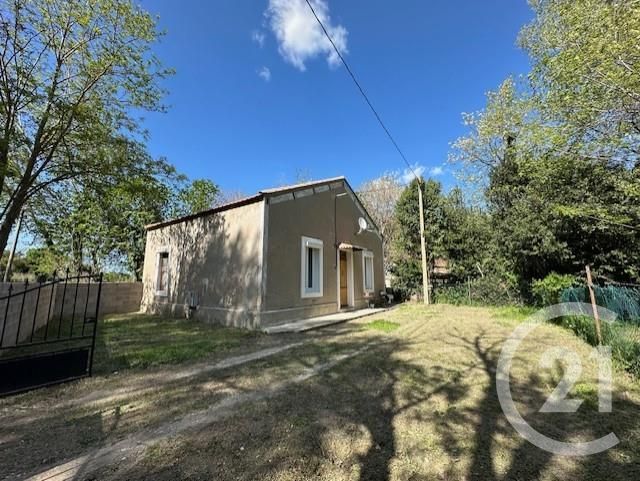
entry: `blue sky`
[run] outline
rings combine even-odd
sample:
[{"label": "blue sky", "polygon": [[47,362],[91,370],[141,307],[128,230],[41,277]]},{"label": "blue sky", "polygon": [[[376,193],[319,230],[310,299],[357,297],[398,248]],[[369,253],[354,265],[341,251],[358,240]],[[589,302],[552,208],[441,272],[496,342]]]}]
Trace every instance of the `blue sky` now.
[{"label": "blue sky", "polygon": [[[403,171],[403,164],[346,73],[329,54],[328,47],[305,9],[304,0],[181,0],[143,0],[143,7],[159,17],[159,25],[167,34],[154,49],[165,65],[175,68],[177,74],[166,81],[168,114],[146,114],[145,125],[150,134],[149,147],[153,156],[163,156],[192,178],[209,178],[228,191],[239,191],[249,194],[262,188],[295,181],[297,172],[305,172],[314,179],[345,174],[354,187],[387,171]],[[424,167],[425,175],[444,169],[437,177],[448,187],[455,182],[449,166],[445,165],[449,144],[464,131],[460,113],[481,109],[486,91],[495,88],[507,75],[527,72],[527,56],[515,46],[518,31],[532,16],[525,0],[459,1],[326,0],[320,4],[314,0],[321,14],[373,102],[411,162]]]}]

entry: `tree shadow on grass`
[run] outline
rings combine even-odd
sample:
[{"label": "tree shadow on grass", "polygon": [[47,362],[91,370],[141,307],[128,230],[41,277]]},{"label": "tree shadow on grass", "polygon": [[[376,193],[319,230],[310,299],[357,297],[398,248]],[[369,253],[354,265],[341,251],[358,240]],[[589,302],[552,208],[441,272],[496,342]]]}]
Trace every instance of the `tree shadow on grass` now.
[{"label": "tree shadow on grass", "polygon": [[[586,402],[576,413],[542,413],[538,410],[547,400],[550,393],[562,377],[562,370],[556,375],[552,385],[535,372],[530,372],[527,378],[520,381],[511,375],[511,392],[526,421],[539,432],[558,441],[573,442],[594,440],[614,431],[621,441],[619,445],[605,452],[585,457],[564,458],[537,447],[520,437],[508,422],[499,403],[496,386],[496,374],[502,340],[491,342],[484,339],[487,333],[481,332],[473,338],[455,336],[455,343],[474,353],[488,381],[480,401],[471,409],[457,413],[449,421],[459,425],[469,424],[474,427],[474,435],[472,455],[466,479],[477,481],[486,480],[522,481],[543,479],[546,475],[550,479],[571,477],[575,479],[637,479],[640,474],[640,461],[637,455],[637,442],[640,432],[640,406],[621,393],[614,393],[613,413],[599,413],[595,404]],[[497,469],[496,452],[500,449],[505,450],[504,436],[512,440],[508,449],[511,461]],[[441,429],[445,447],[453,456],[461,451],[456,448],[458,442]],[[552,474],[546,473],[547,468]]]},{"label": "tree shadow on grass", "polygon": [[[575,458],[568,462],[537,448],[518,436],[503,415],[496,394],[496,370],[500,347],[504,339],[481,331],[472,335],[464,335],[454,330],[435,339],[417,332],[407,338],[380,335],[360,338],[343,344],[336,351],[329,346],[312,357],[300,351],[290,353],[289,360],[310,369],[329,363],[341,353],[364,351],[311,377],[295,381],[279,392],[237,406],[234,414],[162,442],[148,449],[144,457],[101,469],[91,475],[96,479],[144,479],[153,480],[188,479],[251,480],[257,479],[392,480],[461,479],[476,480],[598,479],[638,479],[638,439],[640,407],[622,394],[615,394],[613,414],[602,417],[587,404],[580,416],[537,413],[548,395],[548,382],[531,370],[526,378],[512,382],[513,399],[524,405],[523,415],[533,427],[555,439],[568,440],[579,434],[588,441],[614,430],[622,444],[607,452],[586,458]],[[417,349],[427,343],[450,345],[451,349],[466,353],[463,360],[428,358],[429,353]],[[189,401],[184,394],[166,401],[171,404]]]}]

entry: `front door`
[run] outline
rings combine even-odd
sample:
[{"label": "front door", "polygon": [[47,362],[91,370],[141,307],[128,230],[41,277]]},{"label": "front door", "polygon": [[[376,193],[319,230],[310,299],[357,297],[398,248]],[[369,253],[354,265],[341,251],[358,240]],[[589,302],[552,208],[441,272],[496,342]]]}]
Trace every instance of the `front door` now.
[{"label": "front door", "polygon": [[340,303],[341,307],[348,306],[348,280],[347,257],[347,253],[344,251],[340,251]]}]

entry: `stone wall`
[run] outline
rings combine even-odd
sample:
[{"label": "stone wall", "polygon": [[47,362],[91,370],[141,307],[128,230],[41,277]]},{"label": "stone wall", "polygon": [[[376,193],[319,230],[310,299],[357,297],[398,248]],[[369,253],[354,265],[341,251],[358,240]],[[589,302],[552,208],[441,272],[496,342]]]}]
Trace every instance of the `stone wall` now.
[{"label": "stone wall", "polygon": [[[7,300],[0,300],[0,333],[4,328],[3,347],[15,345],[17,340],[22,341],[29,338],[32,332],[46,325],[48,320],[66,319],[83,319],[86,311],[88,318],[95,315],[98,285],[94,283],[90,284],[69,282],[65,288],[64,283],[43,287],[38,296],[38,289],[32,290],[24,296],[20,295],[11,298],[7,309]],[[142,283],[105,283],[102,286],[99,315],[135,312],[139,311],[142,294]],[[0,298],[7,295],[9,290],[9,283],[0,283]],[[16,282],[13,286],[13,292],[23,292],[24,284]],[[22,323],[18,322],[22,310]],[[4,327],[5,313],[7,322]],[[20,324],[20,333],[16,332]]]}]

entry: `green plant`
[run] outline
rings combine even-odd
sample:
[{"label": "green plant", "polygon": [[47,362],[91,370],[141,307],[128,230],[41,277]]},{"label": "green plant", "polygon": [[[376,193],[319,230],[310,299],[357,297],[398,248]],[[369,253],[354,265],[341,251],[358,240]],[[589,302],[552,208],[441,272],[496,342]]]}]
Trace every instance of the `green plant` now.
[{"label": "green plant", "polygon": [[487,275],[465,282],[442,286],[435,289],[434,296],[435,303],[444,303],[458,305],[480,305],[493,306],[516,305],[522,304],[522,299],[518,289],[518,283],[517,279],[514,275],[507,273],[500,274],[494,273],[488,273]]},{"label": "green plant", "polygon": [[542,279],[533,281],[531,285],[531,291],[535,304],[539,306],[546,306],[556,304],[560,301],[563,291],[569,288],[574,287],[577,283],[576,278],[571,275],[564,275],[553,272]]},{"label": "green plant", "polygon": [[[611,348],[612,359],[625,370],[636,377],[640,377],[640,328],[634,325],[618,321],[611,323],[602,322],[601,327],[603,340],[603,344]],[[597,337],[593,318],[584,316],[569,316],[558,319],[555,323],[574,332],[579,337],[592,345],[597,345]]]},{"label": "green plant", "polygon": [[394,322],[390,321],[381,319],[377,319],[372,321],[365,325],[365,328],[370,329],[376,330],[384,332],[391,332],[399,328],[401,324]]}]

